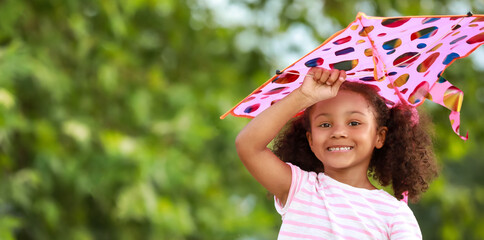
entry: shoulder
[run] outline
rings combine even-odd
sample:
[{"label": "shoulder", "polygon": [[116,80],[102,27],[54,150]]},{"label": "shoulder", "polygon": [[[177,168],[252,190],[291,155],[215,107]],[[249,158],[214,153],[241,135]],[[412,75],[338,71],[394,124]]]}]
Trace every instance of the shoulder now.
[{"label": "shoulder", "polygon": [[310,185],[315,185],[318,181],[318,175],[314,172],[310,172],[303,170],[299,167],[290,163],[285,163],[290,166],[291,170],[291,183],[289,191],[286,199],[279,199],[275,196],[275,203],[277,211],[283,216],[288,209],[291,204],[294,197],[300,192],[302,188],[307,188],[311,189]]},{"label": "shoulder", "polygon": [[379,212],[383,212],[389,227],[389,233],[392,239],[422,239],[422,237],[419,225],[411,209],[406,202],[398,200],[393,196],[383,190],[378,190],[373,197],[372,202],[376,204]]},{"label": "shoulder", "polygon": [[391,237],[397,239],[422,239],[420,228],[411,208],[405,203],[400,201],[398,205],[399,206],[394,215],[390,223]]},{"label": "shoulder", "polygon": [[318,173],[310,171],[306,171],[302,169],[298,166],[294,165],[291,163],[285,163],[290,166],[292,175],[292,183],[303,182],[308,181],[312,182],[317,181],[320,176]]},{"label": "shoulder", "polygon": [[404,219],[406,219],[411,220],[416,222],[416,220],[412,210],[410,208],[407,203],[401,200],[396,199],[396,198],[387,192],[383,190],[378,190],[380,191],[375,191],[377,195],[373,196],[378,198],[378,201],[374,200],[377,203],[381,203],[390,207],[393,209],[393,215],[392,213],[393,220]]}]

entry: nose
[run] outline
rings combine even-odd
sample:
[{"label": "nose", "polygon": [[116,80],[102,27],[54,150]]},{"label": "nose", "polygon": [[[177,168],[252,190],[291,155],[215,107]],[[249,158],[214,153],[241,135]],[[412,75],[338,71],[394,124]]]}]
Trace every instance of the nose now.
[{"label": "nose", "polygon": [[331,138],[346,138],[348,135],[347,131],[346,126],[337,124],[339,125],[334,125],[332,129],[333,131],[331,133]]}]

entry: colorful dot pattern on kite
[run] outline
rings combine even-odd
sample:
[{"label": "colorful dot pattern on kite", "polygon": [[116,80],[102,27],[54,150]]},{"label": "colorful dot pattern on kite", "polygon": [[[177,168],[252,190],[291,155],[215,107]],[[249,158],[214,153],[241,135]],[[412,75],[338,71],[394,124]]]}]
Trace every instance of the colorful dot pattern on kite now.
[{"label": "colorful dot pattern on kite", "polygon": [[427,100],[433,101],[451,110],[451,118],[454,131],[458,131],[460,122],[458,113],[452,113],[460,111],[463,99],[463,92],[441,77],[443,71],[455,60],[466,56],[478,47],[484,43],[484,16],[480,15],[469,16],[432,16],[389,18],[372,18],[360,13],[356,20],[345,29],[336,34],[323,44],[284,70],[282,74],[275,76],[233,109],[232,114],[239,116],[254,117],[261,112],[300,86],[306,74],[310,67],[321,67],[329,69],[338,69],[347,71],[348,81],[361,81],[378,87],[382,96],[392,105],[402,102],[416,106]]},{"label": "colorful dot pattern on kite", "polygon": [[290,70],[276,77],[272,82],[275,83],[282,84],[286,84],[291,83],[295,81],[299,78],[299,72],[294,70]]},{"label": "colorful dot pattern on kite", "polygon": [[396,39],[394,39],[386,42],[382,44],[383,49],[388,50],[392,50],[398,47],[402,44],[402,40],[398,38]]},{"label": "colorful dot pattern on kite", "polygon": [[433,36],[437,33],[438,29],[438,27],[434,26],[435,27],[431,27],[423,29],[413,33],[411,36],[411,41],[418,39],[424,39],[429,38]]},{"label": "colorful dot pattern on kite", "polygon": [[322,58],[318,57],[319,58],[315,58],[310,60],[305,63],[305,66],[308,67],[316,67],[321,65],[325,62],[324,61]]}]

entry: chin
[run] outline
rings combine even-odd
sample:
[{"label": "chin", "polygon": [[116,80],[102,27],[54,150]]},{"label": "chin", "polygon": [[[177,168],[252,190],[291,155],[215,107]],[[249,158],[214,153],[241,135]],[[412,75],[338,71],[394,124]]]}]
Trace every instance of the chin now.
[{"label": "chin", "polygon": [[353,165],[350,163],[323,163],[323,166],[326,168],[339,169],[341,170],[346,169],[351,167]]}]

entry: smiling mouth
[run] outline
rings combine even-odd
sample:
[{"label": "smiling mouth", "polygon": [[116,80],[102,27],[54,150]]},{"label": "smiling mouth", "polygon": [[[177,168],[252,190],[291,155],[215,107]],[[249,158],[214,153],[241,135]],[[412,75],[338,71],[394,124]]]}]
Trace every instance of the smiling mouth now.
[{"label": "smiling mouth", "polygon": [[329,149],[327,150],[331,152],[340,151],[348,151],[353,149],[354,148],[349,146],[347,147],[330,147],[326,148]]}]

